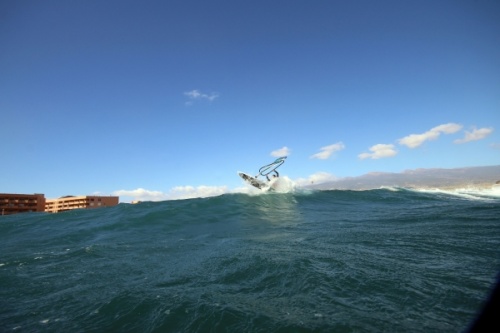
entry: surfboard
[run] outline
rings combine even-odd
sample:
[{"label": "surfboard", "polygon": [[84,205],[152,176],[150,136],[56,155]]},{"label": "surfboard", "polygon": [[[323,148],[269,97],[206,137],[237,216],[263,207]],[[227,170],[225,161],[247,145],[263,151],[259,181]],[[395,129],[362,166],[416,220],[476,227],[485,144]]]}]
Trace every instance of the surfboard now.
[{"label": "surfboard", "polygon": [[253,186],[259,189],[264,189],[268,187],[268,184],[255,178],[247,174],[242,172],[238,172],[238,175],[248,183]]}]

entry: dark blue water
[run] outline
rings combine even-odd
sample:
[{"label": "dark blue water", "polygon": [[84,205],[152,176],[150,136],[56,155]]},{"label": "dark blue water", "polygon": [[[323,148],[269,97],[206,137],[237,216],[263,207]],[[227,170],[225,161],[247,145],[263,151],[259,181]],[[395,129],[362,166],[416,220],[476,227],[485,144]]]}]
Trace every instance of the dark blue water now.
[{"label": "dark blue water", "polygon": [[500,270],[500,197],[491,194],[455,195],[443,192],[429,193],[399,189],[382,189],[366,191],[321,191],[306,193],[266,194],[255,196],[232,194],[209,198],[121,205],[110,208],[72,211],[56,214],[35,213],[0,216],[0,331],[5,332],[411,332],[461,332],[466,330],[486,300]]}]

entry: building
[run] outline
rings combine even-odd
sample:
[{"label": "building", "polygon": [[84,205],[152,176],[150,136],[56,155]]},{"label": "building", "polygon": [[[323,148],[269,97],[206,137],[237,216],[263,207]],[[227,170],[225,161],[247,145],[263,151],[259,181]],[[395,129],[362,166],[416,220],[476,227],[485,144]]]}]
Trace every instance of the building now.
[{"label": "building", "polygon": [[106,207],[118,205],[119,201],[119,197],[115,196],[67,196],[56,199],[47,199],[45,203],[45,212],[55,213],[75,209],[82,209],[93,208]]},{"label": "building", "polygon": [[75,209],[81,209],[105,207],[118,205],[119,201],[119,197],[115,196],[68,196],[55,199],[45,199],[45,194],[10,194],[0,193],[0,215],[7,215],[26,212],[48,212],[53,213]]},{"label": "building", "polygon": [[0,215],[7,215],[26,212],[41,212],[45,211],[45,207],[46,201],[44,194],[10,194],[0,193]]}]

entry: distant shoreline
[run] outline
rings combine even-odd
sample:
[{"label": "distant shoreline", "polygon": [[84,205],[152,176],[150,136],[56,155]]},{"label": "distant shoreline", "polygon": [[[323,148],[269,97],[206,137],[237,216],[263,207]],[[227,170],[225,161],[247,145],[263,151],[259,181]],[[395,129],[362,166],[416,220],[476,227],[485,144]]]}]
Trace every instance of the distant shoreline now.
[{"label": "distant shoreline", "polygon": [[383,187],[400,187],[422,189],[442,189],[446,190],[463,189],[491,189],[497,187],[500,180],[500,165],[488,166],[446,169],[420,169],[406,170],[400,173],[375,172],[355,177],[348,177],[329,182],[304,186],[305,188],[316,189],[362,190],[373,189]]}]

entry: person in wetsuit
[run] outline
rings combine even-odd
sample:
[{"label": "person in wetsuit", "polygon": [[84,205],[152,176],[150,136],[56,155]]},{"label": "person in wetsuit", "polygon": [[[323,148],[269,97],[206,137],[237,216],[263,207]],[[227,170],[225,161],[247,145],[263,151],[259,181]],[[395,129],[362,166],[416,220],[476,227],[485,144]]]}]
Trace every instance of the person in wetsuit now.
[{"label": "person in wetsuit", "polygon": [[[279,173],[275,170],[272,171],[275,173],[272,177],[273,178],[277,178],[279,177]],[[268,181],[271,181],[269,177],[269,174],[267,174],[266,177]]]}]

